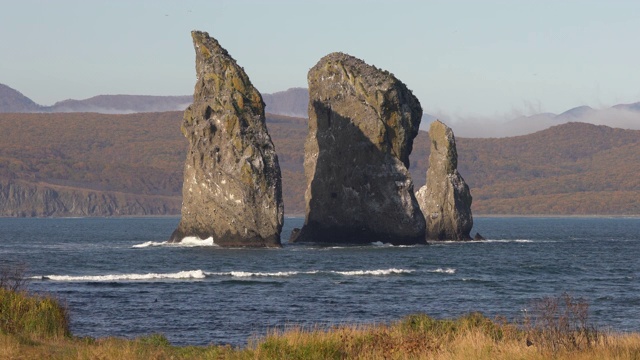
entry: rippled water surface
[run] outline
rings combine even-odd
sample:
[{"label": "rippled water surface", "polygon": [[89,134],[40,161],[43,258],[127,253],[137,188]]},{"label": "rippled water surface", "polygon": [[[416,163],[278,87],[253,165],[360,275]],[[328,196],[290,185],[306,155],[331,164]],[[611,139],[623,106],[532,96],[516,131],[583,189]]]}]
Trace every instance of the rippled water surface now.
[{"label": "rippled water surface", "polygon": [[[344,323],[368,323],[395,320],[410,313],[423,312],[436,317],[451,317],[474,311],[517,319],[533,300],[566,292],[589,301],[592,319],[600,325],[622,331],[640,331],[640,218],[476,218],[474,232],[479,230],[489,241],[463,243],[451,242],[409,247],[394,247],[381,244],[353,247],[325,247],[287,244],[281,249],[224,249],[196,241],[180,246],[170,245],[165,242],[179,221],[175,218],[86,219],[0,219],[0,263],[5,264],[25,264],[31,280],[29,288],[34,291],[51,293],[66,302],[71,312],[72,331],[79,336],[134,336],[162,332],[175,344],[229,343],[243,346],[251,336],[263,336],[269,329],[295,324],[310,325]],[[303,219],[287,218],[282,239],[287,239],[292,227],[302,225]]]}]

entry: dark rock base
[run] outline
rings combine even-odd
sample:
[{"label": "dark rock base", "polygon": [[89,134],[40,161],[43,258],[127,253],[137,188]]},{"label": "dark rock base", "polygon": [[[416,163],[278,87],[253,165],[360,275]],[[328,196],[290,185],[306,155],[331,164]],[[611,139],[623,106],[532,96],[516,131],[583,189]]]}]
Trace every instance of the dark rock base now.
[{"label": "dark rock base", "polygon": [[327,244],[356,245],[369,244],[378,242],[395,245],[406,245],[427,244],[424,235],[418,236],[409,236],[403,237],[396,234],[383,234],[378,232],[374,232],[365,228],[358,230],[351,227],[342,227],[338,226],[328,227],[324,227],[317,224],[307,224],[301,229],[294,229],[289,240],[290,243],[306,243]]},{"label": "dark rock base", "polygon": [[248,248],[276,248],[281,247],[280,238],[274,235],[268,238],[264,238],[259,236],[251,237],[241,236],[238,234],[233,234],[227,233],[222,236],[216,236],[206,233],[185,233],[178,228],[172,234],[169,241],[171,243],[180,243],[185,237],[196,237],[202,240],[213,238],[213,241],[216,246],[233,248],[237,247]]}]

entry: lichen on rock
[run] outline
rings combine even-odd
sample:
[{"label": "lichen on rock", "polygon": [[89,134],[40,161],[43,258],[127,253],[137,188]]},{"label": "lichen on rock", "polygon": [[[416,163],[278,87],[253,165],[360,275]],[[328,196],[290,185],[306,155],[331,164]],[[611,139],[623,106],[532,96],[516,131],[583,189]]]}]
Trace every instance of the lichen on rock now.
[{"label": "lichen on rock", "polygon": [[281,174],[275,149],[266,127],[263,101],[259,92],[254,88],[245,72],[219,43],[205,32],[193,31],[192,35],[196,56],[197,81],[195,86],[193,103],[185,110],[181,130],[190,143],[184,170],[182,217],[178,226],[171,237],[170,242],[178,242],[187,237],[194,236],[204,239],[211,237],[218,246],[264,247],[279,246],[284,213],[282,198]]},{"label": "lichen on rock", "polygon": [[427,240],[471,240],[470,233],[473,226],[473,219],[471,211],[472,197],[468,186],[457,170],[457,152],[454,133],[450,128],[440,121],[435,121],[430,125],[429,134],[431,142],[429,165],[426,176],[426,185],[420,188],[416,195],[422,211],[426,218],[427,228]]},{"label": "lichen on rock", "polygon": [[321,59],[308,73],[309,91],[309,131],[305,145],[306,207],[305,223],[302,229],[294,232],[290,241],[332,243],[369,243],[378,241],[396,244],[424,243],[425,221],[414,195],[413,184],[408,170],[413,141],[418,132],[422,111],[419,101],[405,85],[391,74],[344,53],[332,53]]}]

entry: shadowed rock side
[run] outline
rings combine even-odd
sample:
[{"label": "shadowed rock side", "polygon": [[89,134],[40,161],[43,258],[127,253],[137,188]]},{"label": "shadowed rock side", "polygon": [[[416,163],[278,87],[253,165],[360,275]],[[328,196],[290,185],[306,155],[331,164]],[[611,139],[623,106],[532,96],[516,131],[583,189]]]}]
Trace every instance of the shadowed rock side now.
[{"label": "shadowed rock side", "polygon": [[436,121],[431,124],[429,131],[431,146],[427,174],[426,185],[419,189],[416,195],[422,211],[426,217],[427,227],[427,240],[471,240],[470,234],[473,224],[471,209],[472,198],[469,188],[457,169],[457,153],[454,134],[452,130],[440,121]]},{"label": "shadowed rock side", "polygon": [[192,35],[196,54],[196,70],[198,79],[194,91],[194,102],[185,111],[181,130],[190,143],[184,170],[182,218],[170,241],[179,243],[184,237],[195,236],[203,239],[211,237],[217,245],[224,246],[263,247],[280,246],[280,234],[283,222],[283,208],[280,170],[276,153],[265,124],[264,105],[261,95],[253,86],[244,71],[218,42],[206,33],[194,31]]},{"label": "shadowed rock side", "polygon": [[290,241],[326,243],[369,243],[378,241],[396,244],[424,243],[425,222],[413,192],[413,183],[407,169],[414,138],[417,134],[422,112],[420,104],[408,88],[391,74],[369,65],[358,59],[343,53],[333,53],[320,60],[308,73],[310,98],[309,107],[309,131],[305,145],[306,213],[305,223],[302,229],[293,233]]}]

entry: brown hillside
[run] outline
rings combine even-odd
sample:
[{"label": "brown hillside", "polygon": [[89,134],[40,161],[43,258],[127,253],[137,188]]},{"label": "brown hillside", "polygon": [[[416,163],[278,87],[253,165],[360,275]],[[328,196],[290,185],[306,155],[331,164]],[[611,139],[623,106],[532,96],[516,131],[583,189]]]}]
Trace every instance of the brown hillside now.
[{"label": "brown hillside", "polygon": [[[186,141],[180,133],[181,112],[116,115],[89,113],[25,114],[0,114],[0,216],[83,216],[177,214],[179,209]],[[474,197],[473,210],[475,214],[640,214],[640,160],[640,131],[624,130],[578,123],[570,123],[526,136],[497,139],[458,139],[459,170],[471,188]],[[304,214],[304,142],[307,130],[306,119],[267,115],[268,128],[278,151],[282,171],[286,215]],[[411,156],[411,169],[416,189],[424,184],[428,160],[428,135],[421,131],[414,143],[414,150]],[[83,197],[93,199],[71,208],[67,202],[82,202]]]},{"label": "brown hillside", "polygon": [[567,123],[531,135],[502,139],[460,139],[461,173],[466,174],[474,195],[474,209],[477,213],[494,214],[573,214],[577,215],[596,214],[640,214],[640,179],[637,175],[640,171],[640,131],[618,129],[581,123]]}]

